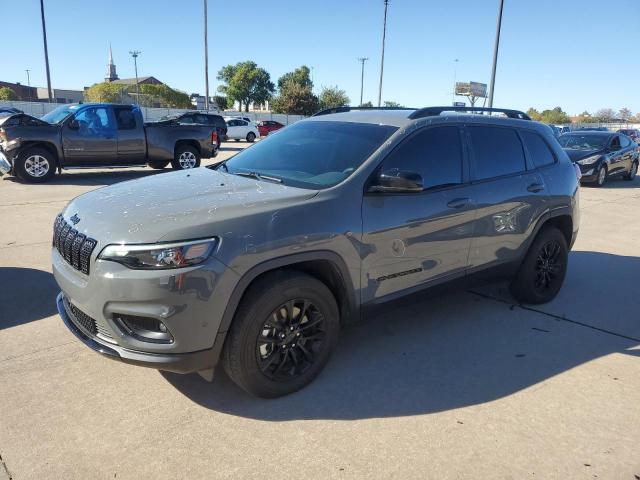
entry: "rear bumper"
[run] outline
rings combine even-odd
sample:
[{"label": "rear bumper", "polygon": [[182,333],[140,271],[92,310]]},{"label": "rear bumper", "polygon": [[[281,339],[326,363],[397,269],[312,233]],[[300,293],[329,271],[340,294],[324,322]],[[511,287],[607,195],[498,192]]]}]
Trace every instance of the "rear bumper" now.
[{"label": "rear bumper", "polygon": [[178,373],[191,373],[214,368],[221,350],[223,338],[217,338],[213,348],[190,353],[170,354],[163,354],[143,352],[126,349],[114,344],[103,343],[97,338],[89,336],[77,326],[72,313],[66,308],[64,295],[61,291],[56,300],[57,310],[65,325],[74,335],[88,347],[108,358],[130,364]]}]

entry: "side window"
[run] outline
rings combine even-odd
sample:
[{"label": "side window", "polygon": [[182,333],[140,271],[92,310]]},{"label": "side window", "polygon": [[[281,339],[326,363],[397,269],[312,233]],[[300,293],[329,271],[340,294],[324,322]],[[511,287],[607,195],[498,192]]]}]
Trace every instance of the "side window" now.
[{"label": "side window", "polygon": [[114,109],[118,130],[132,130],[136,128],[136,121],[134,115],[130,109],[120,108]]},{"label": "side window", "polygon": [[84,136],[105,135],[116,129],[114,124],[110,119],[107,109],[104,107],[94,107],[92,108],[88,108],[76,114],[75,119],[79,125],[79,134]]},{"label": "side window", "polygon": [[406,170],[416,172],[422,176],[425,189],[458,184],[462,183],[462,147],[458,128],[451,126],[427,128],[415,134],[403,142],[383,161],[383,170],[393,169]]},{"label": "side window", "polygon": [[247,126],[248,124],[249,123],[243,120],[239,120],[237,122],[239,127],[240,126]]},{"label": "side window", "polygon": [[194,119],[192,115],[186,115],[180,118],[179,119],[179,123],[186,124],[192,124],[194,123]]},{"label": "side window", "polygon": [[476,126],[471,126],[469,130],[474,153],[475,167],[475,178],[479,180],[491,178],[520,172],[526,169],[525,159],[522,144],[515,130],[509,128]]},{"label": "side window", "polygon": [[619,150],[621,147],[620,140],[620,136],[616,135],[612,140],[611,143],[611,149],[615,151],[615,150]]},{"label": "side window", "polygon": [[524,130],[520,132],[528,151],[532,157],[535,167],[539,168],[544,166],[553,164],[555,162],[555,158],[548,145],[541,136],[536,133]]},{"label": "side window", "polygon": [[629,138],[625,135],[622,135],[618,138],[620,138],[620,143],[622,148],[625,148],[629,146],[631,142],[630,142]]}]

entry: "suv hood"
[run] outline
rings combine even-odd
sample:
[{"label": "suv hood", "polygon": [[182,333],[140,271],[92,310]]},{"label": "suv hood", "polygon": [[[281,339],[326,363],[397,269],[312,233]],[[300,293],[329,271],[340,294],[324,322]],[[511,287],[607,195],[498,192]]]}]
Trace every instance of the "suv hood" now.
[{"label": "suv hood", "polygon": [[80,219],[75,227],[80,232],[95,239],[102,245],[109,243],[152,243],[160,241],[174,241],[219,235],[223,233],[220,224],[228,220],[290,206],[296,202],[314,197],[318,192],[228,174],[205,168],[199,168],[191,170],[153,175],[142,179],[123,182],[84,194],[71,201],[63,213],[67,221],[76,214]]},{"label": "suv hood", "polygon": [[605,153],[604,149],[585,150],[567,149],[563,149],[568,155],[572,162],[575,162],[584,158],[590,157],[596,155]]}]

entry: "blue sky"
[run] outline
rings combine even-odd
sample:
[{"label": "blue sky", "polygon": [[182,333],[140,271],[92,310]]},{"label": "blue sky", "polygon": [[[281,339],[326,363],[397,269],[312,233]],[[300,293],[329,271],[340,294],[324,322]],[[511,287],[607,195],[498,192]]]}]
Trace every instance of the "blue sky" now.
[{"label": "blue sky", "polygon": [[[640,0],[505,0],[501,43],[494,106],[526,109],[531,106],[542,109],[559,105],[572,114],[606,108],[640,110]],[[216,73],[222,65],[252,59],[269,71],[275,84],[279,76],[303,64],[313,67],[315,87],[337,85],[346,90],[354,105],[360,98],[360,67],[356,57],[370,57],[366,64],[364,98],[375,103],[377,96],[383,5],[382,0],[263,1],[247,0],[236,2],[209,0],[209,55],[211,92],[217,88]],[[45,0],[52,86],[77,89],[103,80],[110,41],[119,77],[134,77],[133,62],[127,51],[140,49],[139,75],[153,75],[173,87],[191,93],[204,93],[201,0],[149,0],[131,1]],[[383,100],[394,100],[408,106],[450,104],[456,57],[458,81],[489,81],[498,0],[389,0]],[[31,85],[46,86],[38,0],[1,0],[4,20],[2,27],[4,41],[0,80],[26,83],[25,69],[31,69]]]}]

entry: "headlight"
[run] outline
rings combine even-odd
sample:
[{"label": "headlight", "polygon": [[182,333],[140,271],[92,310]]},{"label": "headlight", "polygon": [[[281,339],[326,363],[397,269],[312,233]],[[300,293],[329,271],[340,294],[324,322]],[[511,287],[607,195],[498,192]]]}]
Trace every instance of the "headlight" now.
[{"label": "headlight", "polygon": [[170,269],[181,268],[196,265],[206,260],[214,249],[217,243],[217,239],[207,239],[175,243],[140,245],[108,245],[103,249],[98,258],[103,260],[114,261],[133,269]]},{"label": "headlight", "polygon": [[22,140],[19,138],[11,140],[5,142],[3,148],[8,151],[9,150],[16,148],[20,145]]},{"label": "headlight", "polygon": [[601,157],[601,155],[594,155],[577,161],[576,163],[578,163],[582,165],[590,165],[597,162]]}]

